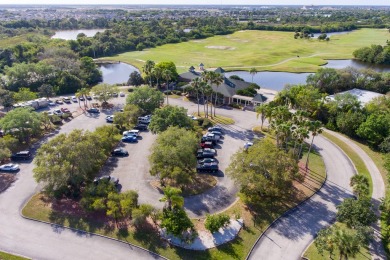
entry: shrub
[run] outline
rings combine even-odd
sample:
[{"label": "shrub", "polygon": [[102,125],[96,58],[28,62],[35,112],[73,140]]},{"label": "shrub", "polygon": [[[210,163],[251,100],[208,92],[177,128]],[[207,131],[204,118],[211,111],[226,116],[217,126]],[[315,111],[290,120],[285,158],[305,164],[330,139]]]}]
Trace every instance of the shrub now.
[{"label": "shrub", "polygon": [[202,127],[205,128],[211,127],[213,125],[209,119],[205,118],[204,118],[202,123]]},{"label": "shrub", "polygon": [[230,218],[228,215],[224,214],[218,214],[214,215],[208,215],[205,222],[205,227],[212,233],[217,232],[220,228],[224,227],[230,223]]}]

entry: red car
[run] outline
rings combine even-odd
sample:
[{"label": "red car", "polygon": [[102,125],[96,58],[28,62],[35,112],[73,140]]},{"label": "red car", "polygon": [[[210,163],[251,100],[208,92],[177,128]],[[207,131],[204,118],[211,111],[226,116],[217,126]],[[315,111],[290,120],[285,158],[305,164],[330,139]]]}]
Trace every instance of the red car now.
[{"label": "red car", "polygon": [[213,148],[214,147],[212,142],[208,141],[202,143],[199,145],[203,148]]},{"label": "red car", "polygon": [[70,110],[67,108],[61,108],[61,111],[64,113],[69,113],[70,115]]}]

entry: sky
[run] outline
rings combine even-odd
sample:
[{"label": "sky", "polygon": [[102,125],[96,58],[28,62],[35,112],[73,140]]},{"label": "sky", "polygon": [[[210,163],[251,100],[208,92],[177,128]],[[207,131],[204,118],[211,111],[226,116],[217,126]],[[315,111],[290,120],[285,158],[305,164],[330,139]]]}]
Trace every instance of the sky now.
[{"label": "sky", "polygon": [[53,4],[63,5],[68,4],[72,5],[79,4],[85,5],[94,4],[94,5],[101,4],[105,4],[140,5],[155,4],[162,5],[160,4],[179,5],[195,5],[193,4],[202,5],[375,5],[390,6],[390,0],[85,0],[79,1],[81,0],[0,0],[0,5],[30,4],[34,5]]}]

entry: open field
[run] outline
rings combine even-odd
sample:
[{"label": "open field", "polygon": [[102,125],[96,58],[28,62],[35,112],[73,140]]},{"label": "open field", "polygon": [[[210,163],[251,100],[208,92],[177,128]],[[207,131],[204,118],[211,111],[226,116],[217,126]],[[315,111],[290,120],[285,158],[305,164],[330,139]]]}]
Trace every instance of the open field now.
[{"label": "open field", "polygon": [[259,31],[241,31],[228,35],[218,36],[176,44],[169,44],[146,50],[129,52],[110,57],[102,58],[108,60],[116,60],[128,63],[141,68],[146,60],[152,60],[157,63],[163,61],[173,61],[176,65],[179,72],[187,71],[191,65],[196,66],[202,63],[208,68],[222,67],[227,70],[248,70],[254,66],[259,71],[313,72],[317,70],[318,66],[326,63],[325,59],[351,59],[353,50],[373,44],[379,44],[384,45],[390,37],[388,30],[382,29],[360,29],[344,35],[333,35],[329,42],[312,39],[294,39],[293,32]]},{"label": "open field", "polygon": [[105,224],[94,219],[89,219],[85,217],[75,216],[53,210],[48,202],[42,194],[37,194],[33,196],[22,211],[23,215],[31,218],[54,223],[91,232],[108,236],[138,245],[171,259],[244,259],[255,242],[260,235],[274,219],[278,217],[288,209],[293,207],[306,198],[311,195],[320,187],[326,176],[324,163],[321,158],[314,150],[310,157],[310,170],[306,175],[306,180],[302,183],[297,182],[293,185],[297,188],[296,196],[288,196],[282,200],[271,203],[262,203],[256,211],[257,213],[249,210],[240,200],[224,212],[229,215],[238,215],[245,220],[245,228],[241,230],[237,238],[231,242],[209,250],[203,251],[193,251],[171,246],[169,246],[157,236],[154,229],[146,228],[138,231],[131,227],[125,230],[119,230],[115,228],[109,228]]}]

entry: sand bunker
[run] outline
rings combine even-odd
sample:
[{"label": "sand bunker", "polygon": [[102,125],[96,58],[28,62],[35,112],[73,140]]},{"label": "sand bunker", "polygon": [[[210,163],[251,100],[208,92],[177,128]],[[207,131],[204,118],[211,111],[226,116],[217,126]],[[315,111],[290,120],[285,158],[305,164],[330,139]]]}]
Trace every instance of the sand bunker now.
[{"label": "sand bunker", "polygon": [[227,50],[232,50],[236,49],[235,47],[225,46],[204,46],[207,48],[212,49]]}]

